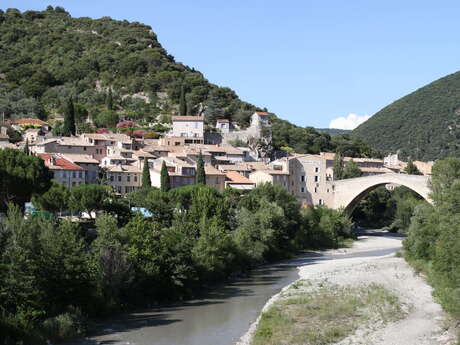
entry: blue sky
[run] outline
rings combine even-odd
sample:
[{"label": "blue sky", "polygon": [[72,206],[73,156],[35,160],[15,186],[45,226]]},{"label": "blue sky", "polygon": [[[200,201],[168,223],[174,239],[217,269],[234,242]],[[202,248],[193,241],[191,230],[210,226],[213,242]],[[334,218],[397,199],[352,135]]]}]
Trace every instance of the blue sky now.
[{"label": "blue sky", "polygon": [[0,8],[43,9],[49,4],[62,6],[75,17],[84,16],[98,18],[103,16],[140,22],[150,25],[158,36],[160,42],[177,60],[201,71],[211,82],[234,89],[243,100],[268,109],[281,117],[302,126],[328,127],[332,120],[352,114],[356,115],[335,123],[347,125],[365,115],[371,115],[398,98],[436,79],[459,70],[460,46],[458,38],[458,14],[460,10],[460,1],[392,0],[347,0],[285,0],[233,0],[227,1],[205,0],[131,0],[127,1],[89,0],[48,1],[34,0],[1,0]]}]

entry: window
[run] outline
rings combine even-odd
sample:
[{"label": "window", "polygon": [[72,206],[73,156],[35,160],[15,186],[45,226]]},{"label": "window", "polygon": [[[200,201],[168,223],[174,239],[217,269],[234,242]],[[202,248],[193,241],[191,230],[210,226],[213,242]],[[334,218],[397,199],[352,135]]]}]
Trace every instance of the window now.
[{"label": "window", "polygon": [[72,173],[72,178],[76,178],[76,173],[74,170]]},{"label": "window", "polygon": [[127,175],[127,182],[130,182],[131,180],[131,176],[129,175]]},{"label": "window", "polygon": [[122,181],[122,177],[120,173],[118,176],[118,182],[121,182]]},{"label": "window", "polygon": [[317,187],[315,187],[314,190],[315,193],[317,193]]},{"label": "window", "polygon": [[319,199],[318,204],[320,205],[324,205],[324,201],[321,199]]},{"label": "window", "polygon": [[305,188],[303,187],[302,186],[300,192],[303,193],[305,193]]},{"label": "window", "polygon": [[305,181],[305,177],[303,174],[301,177],[301,182],[304,182]]},{"label": "window", "polygon": [[88,149],[85,147],[83,147],[83,150],[86,151]]},{"label": "window", "polygon": [[315,180],[313,181],[318,182],[320,181],[319,176],[315,176]]},{"label": "window", "polygon": [[62,177],[64,177],[65,178],[67,174],[66,175],[66,171],[62,171]]},{"label": "window", "polygon": [[114,176],[112,175],[110,175],[110,181],[113,182],[114,180]]},{"label": "window", "polygon": [[80,178],[82,178],[82,173],[83,172],[79,171],[78,176]]},{"label": "window", "polygon": [[138,179],[137,175],[134,175],[134,182],[137,182],[138,180]]},{"label": "window", "polygon": [[317,174],[320,170],[319,169],[319,167],[315,167],[315,171]]}]

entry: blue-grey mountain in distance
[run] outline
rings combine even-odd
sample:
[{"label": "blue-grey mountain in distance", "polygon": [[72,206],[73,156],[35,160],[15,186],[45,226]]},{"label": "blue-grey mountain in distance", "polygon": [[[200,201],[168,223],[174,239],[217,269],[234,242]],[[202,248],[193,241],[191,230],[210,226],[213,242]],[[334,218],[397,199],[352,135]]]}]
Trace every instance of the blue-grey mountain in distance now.
[{"label": "blue-grey mountain in distance", "polygon": [[329,128],[317,128],[315,129],[319,132],[327,133],[331,135],[343,134],[347,134],[353,132],[350,130],[343,129]]}]

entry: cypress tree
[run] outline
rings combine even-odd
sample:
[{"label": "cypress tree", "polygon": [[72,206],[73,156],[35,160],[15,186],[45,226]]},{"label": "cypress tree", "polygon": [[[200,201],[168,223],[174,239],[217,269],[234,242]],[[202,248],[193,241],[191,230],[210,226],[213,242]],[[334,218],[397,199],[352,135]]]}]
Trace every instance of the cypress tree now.
[{"label": "cypress tree", "polygon": [[27,138],[25,144],[24,149],[24,153],[28,155],[30,154],[29,145],[28,139]]},{"label": "cypress tree", "polygon": [[160,182],[161,180],[161,191],[165,192],[169,191],[170,187],[170,184],[169,175],[165,161],[163,161],[161,169]]},{"label": "cypress tree", "polygon": [[106,98],[106,105],[108,110],[113,110],[113,99],[112,90],[110,87]]},{"label": "cypress tree", "polygon": [[142,176],[142,188],[150,188],[151,186],[150,172],[148,162],[148,160],[145,156],[144,161]]},{"label": "cypress tree", "polygon": [[75,111],[73,102],[72,98],[69,98],[67,102],[66,108],[64,113],[63,136],[68,136],[75,135],[76,131],[75,118]]},{"label": "cypress tree", "polygon": [[206,177],[205,172],[204,163],[201,151],[200,152],[200,153],[197,164],[196,183],[196,184],[200,184],[205,185],[206,183]]},{"label": "cypress tree", "polygon": [[344,172],[344,163],[342,155],[340,153],[336,153],[335,157],[334,158],[333,168],[334,180],[339,180],[343,178]]},{"label": "cypress tree", "polygon": [[185,89],[183,85],[181,87],[180,101],[179,110],[179,115],[187,115],[187,107],[185,95]]}]

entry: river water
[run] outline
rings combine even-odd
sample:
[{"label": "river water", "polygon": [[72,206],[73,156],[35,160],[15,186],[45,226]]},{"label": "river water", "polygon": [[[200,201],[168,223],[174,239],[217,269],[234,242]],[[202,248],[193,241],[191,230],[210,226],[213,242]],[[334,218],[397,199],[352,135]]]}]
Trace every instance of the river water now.
[{"label": "river water", "polygon": [[268,299],[277,293],[287,285],[299,278],[297,266],[312,264],[323,260],[342,259],[355,257],[382,256],[396,251],[400,247],[387,249],[367,251],[350,254],[321,254],[315,253],[303,255],[295,259],[289,260],[254,270],[249,277],[235,280],[204,294],[200,298],[174,305],[121,315],[105,321],[100,326],[100,331],[90,337],[72,344],[79,345],[89,345],[104,344],[119,345],[123,344],[138,345],[231,345],[235,344],[257,318]]}]

